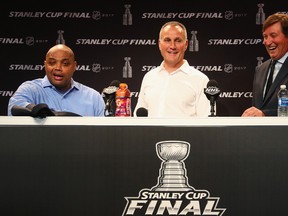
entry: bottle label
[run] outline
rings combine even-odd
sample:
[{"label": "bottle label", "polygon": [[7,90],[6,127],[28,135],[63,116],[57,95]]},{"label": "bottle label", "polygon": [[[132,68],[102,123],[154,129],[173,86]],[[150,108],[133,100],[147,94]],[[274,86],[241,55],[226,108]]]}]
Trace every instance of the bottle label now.
[{"label": "bottle label", "polygon": [[279,98],[278,101],[278,106],[288,106],[288,98]]},{"label": "bottle label", "polygon": [[127,117],[131,116],[131,99],[128,97],[124,97],[122,98],[116,98],[116,105],[115,116],[122,116]]}]

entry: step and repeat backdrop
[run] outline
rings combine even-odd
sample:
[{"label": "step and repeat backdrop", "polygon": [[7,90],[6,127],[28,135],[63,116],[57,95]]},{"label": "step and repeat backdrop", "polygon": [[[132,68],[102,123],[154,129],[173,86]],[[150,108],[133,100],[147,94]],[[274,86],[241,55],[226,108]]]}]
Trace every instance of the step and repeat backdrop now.
[{"label": "step and repeat backdrop", "polygon": [[1,70],[0,89],[0,115],[7,115],[7,105],[10,98],[22,82],[44,76],[43,60],[48,49],[57,43],[64,43],[74,50],[78,64],[74,79],[101,92],[114,80],[127,83],[132,94],[132,110],[135,107],[142,79],[144,74],[161,63],[162,59],[158,47],[158,37],[161,26],[167,21],[176,20],[181,22],[186,26],[189,40],[189,47],[185,56],[189,63],[204,73],[210,78],[218,82],[221,93],[217,101],[217,116],[240,116],[244,110],[251,105],[254,70],[257,65],[269,58],[263,44],[261,28],[264,19],[275,12],[288,13],[288,7],[282,0],[270,1],[266,0],[245,2],[217,1],[189,1],[185,0],[171,1],[115,1],[103,0],[93,1],[83,0],[68,3],[50,1],[42,5],[36,5],[10,2],[0,8],[0,21],[2,28],[0,35]]}]

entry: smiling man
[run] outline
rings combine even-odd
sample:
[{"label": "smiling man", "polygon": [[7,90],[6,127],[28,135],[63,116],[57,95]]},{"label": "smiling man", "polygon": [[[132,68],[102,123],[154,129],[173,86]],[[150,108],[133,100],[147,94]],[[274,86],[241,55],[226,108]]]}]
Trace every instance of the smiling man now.
[{"label": "smiling man", "polygon": [[276,13],[268,17],[263,24],[262,31],[263,39],[263,43],[270,57],[270,58],[262,64],[256,67],[255,72],[253,84],[253,89],[252,106],[244,111],[242,115],[244,117],[250,117],[273,116],[277,116],[278,100],[277,94],[282,84],[288,86],[288,18],[288,14],[284,14]]},{"label": "smiling man", "polygon": [[144,108],[148,110],[148,117],[207,117],[210,113],[210,105],[209,101],[204,93],[204,87],[205,89],[209,80],[204,73],[189,65],[188,61],[184,59],[185,52],[188,46],[187,31],[184,25],[175,21],[171,21],[164,24],[160,30],[158,44],[160,52],[163,58],[161,65],[147,72],[143,78],[137,103],[134,112],[134,116],[137,116],[137,110],[140,108]]}]

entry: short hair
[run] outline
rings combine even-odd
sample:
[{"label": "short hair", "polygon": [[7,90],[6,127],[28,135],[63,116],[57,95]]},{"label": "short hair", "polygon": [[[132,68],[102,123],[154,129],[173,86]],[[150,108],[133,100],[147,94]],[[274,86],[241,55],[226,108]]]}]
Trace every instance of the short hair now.
[{"label": "short hair", "polygon": [[164,28],[169,25],[174,26],[179,26],[182,30],[183,28],[185,38],[187,41],[187,31],[185,26],[181,23],[177,21],[170,21],[166,23],[161,27],[159,34],[159,40],[161,37],[161,35]]},{"label": "short hair", "polygon": [[263,32],[269,27],[274,24],[278,22],[280,22],[282,30],[282,32],[287,38],[288,36],[288,15],[286,14],[280,13],[276,13],[269,16],[268,17],[264,22],[262,28],[262,32]]}]

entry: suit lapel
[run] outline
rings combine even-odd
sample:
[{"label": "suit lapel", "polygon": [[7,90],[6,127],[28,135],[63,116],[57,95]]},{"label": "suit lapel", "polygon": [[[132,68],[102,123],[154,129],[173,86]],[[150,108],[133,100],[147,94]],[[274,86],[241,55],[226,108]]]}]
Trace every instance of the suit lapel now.
[{"label": "suit lapel", "polygon": [[269,98],[272,93],[276,90],[287,76],[288,74],[288,58],[286,58],[286,59],[279,71],[274,81],[271,86],[266,98]]}]

